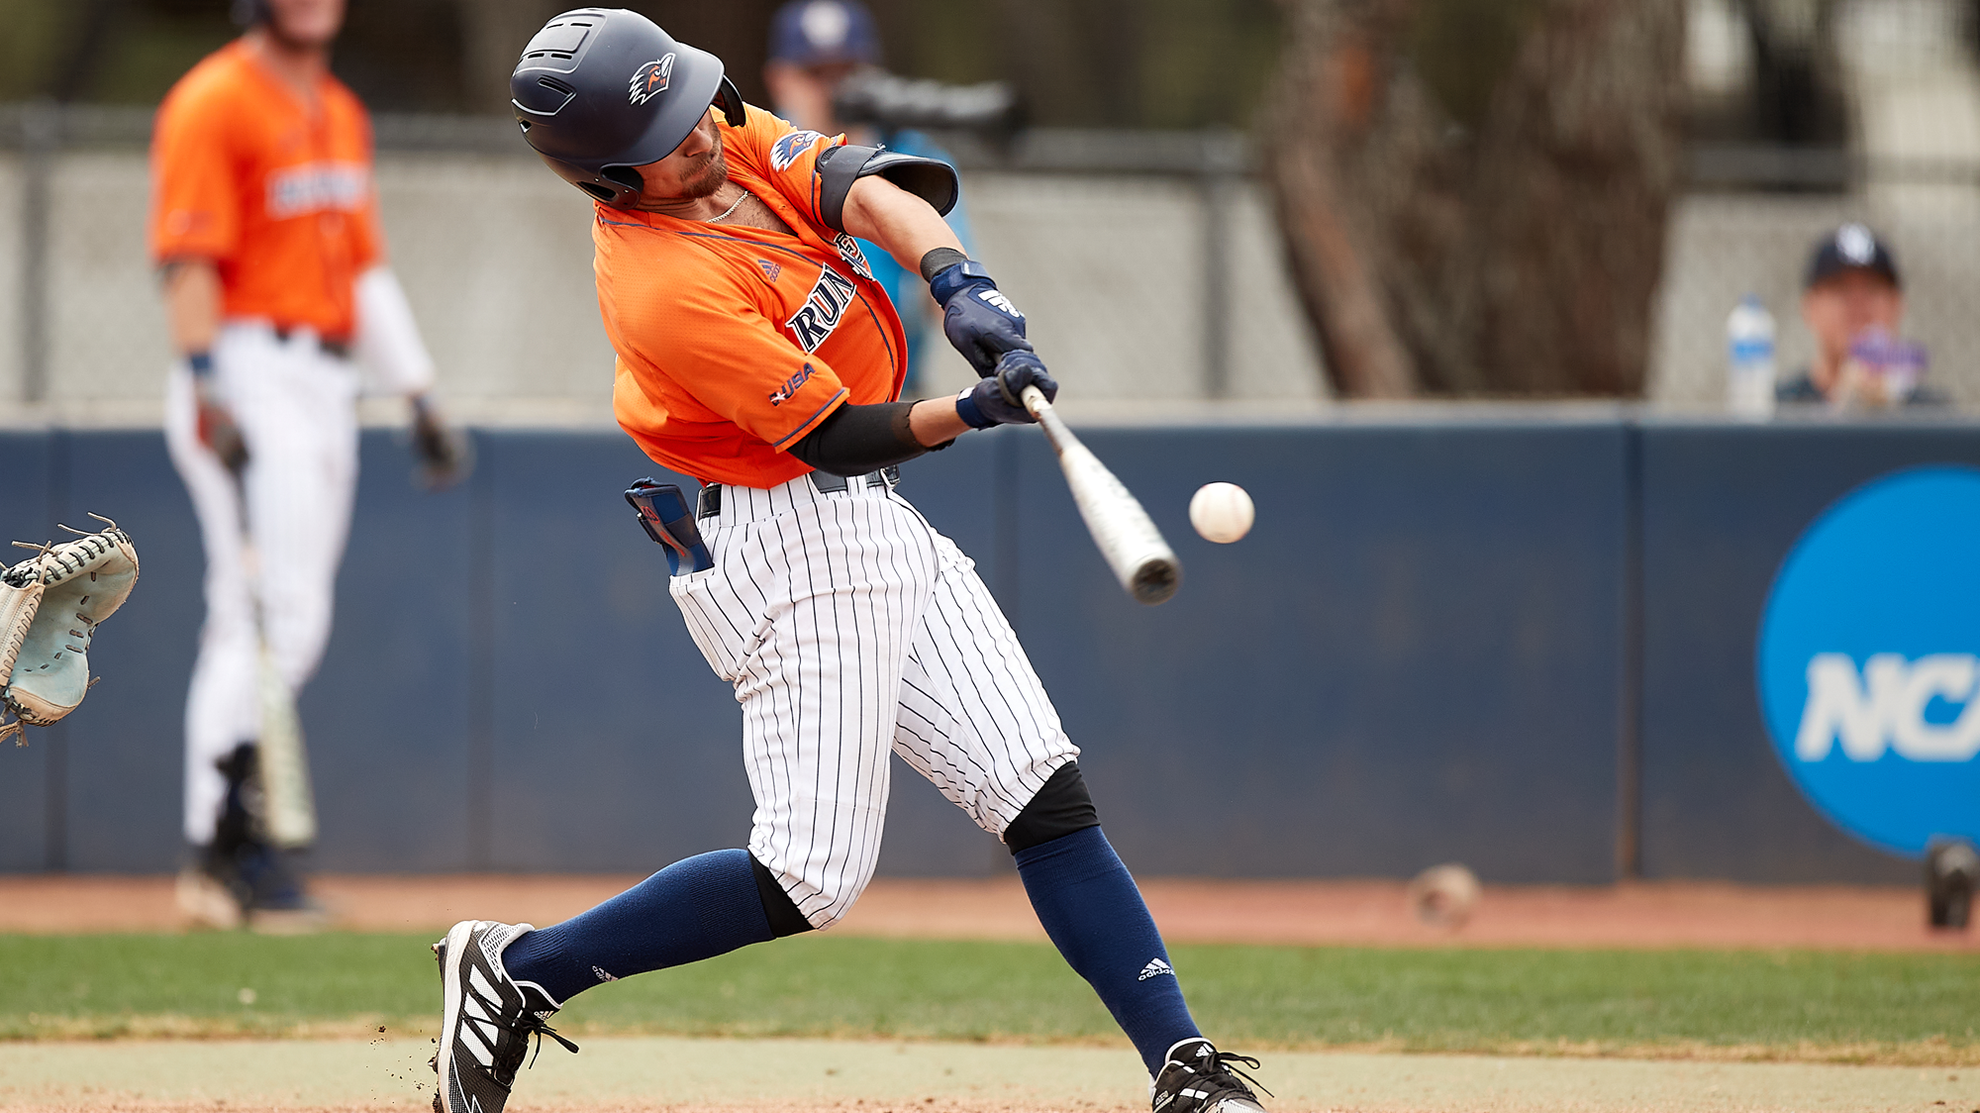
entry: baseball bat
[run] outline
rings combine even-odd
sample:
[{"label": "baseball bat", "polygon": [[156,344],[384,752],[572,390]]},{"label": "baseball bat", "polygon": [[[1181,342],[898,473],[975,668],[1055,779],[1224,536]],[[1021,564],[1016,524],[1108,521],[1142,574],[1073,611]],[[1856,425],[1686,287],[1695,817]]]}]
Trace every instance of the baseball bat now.
[{"label": "baseball bat", "polygon": [[1023,388],[1021,400],[1045,432],[1058,457],[1072,496],[1099,550],[1125,590],[1138,602],[1148,605],[1162,604],[1175,594],[1180,584],[1182,566],[1140,503],[1108,468],[1074,435],[1036,385]]},{"label": "baseball bat", "polygon": [[313,844],[318,830],[304,737],[291,688],[279,670],[265,636],[263,605],[260,593],[261,563],[259,551],[247,521],[248,502],[244,475],[237,469],[234,474],[240,495],[244,571],[250,582],[257,642],[256,686],[261,728],[257,748],[256,774],[262,791],[262,826],[269,842],[280,849],[299,849]]}]

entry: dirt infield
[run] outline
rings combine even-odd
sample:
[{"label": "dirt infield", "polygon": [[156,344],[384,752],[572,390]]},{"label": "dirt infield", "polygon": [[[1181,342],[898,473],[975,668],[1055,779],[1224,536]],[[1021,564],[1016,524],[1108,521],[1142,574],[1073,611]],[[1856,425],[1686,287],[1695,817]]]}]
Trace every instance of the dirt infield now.
[{"label": "dirt infield", "polygon": [[[1980,934],[1927,929],[1921,893],[1907,888],[1753,887],[1695,883],[1652,883],[1605,887],[1487,887],[1470,923],[1458,931],[1428,927],[1412,917],[1401,883],[1374,881],[1207,881],[1155,879],[1141,883],[1156,918],[1170,941],[1417,946],[1667,947],[1784,947],[1881,951],[1980,951]],[[639,880],[637,876],[327,876],[318,886],[341,926],[355,930],[436,930],[469,916],[544,924],[560,921]],[[837,932],[875,936],[1044,940],[1016,877],[980,881],[876,880]],[[0,875],[0,932],[159,931],[180,928],[170,878],[75,875]]]},{"label": "dirt infield", "polygon": [[[1132,1052],[1111,1049],[849,1041],[735,1041],[624,1037],[589,1039],[578,1056],[548,1052],[519,1080],[512,1113],[718,1108],[798,1113],[816,1110],[863,1113],[1145,1110],[1144,1076]],[[1258,1075],[1277,1095],[1267,1103],[1277,1113],[1337,1110],[1428,1112],[1484,1110],[1540,1113],[1605,1113],[1649,1109],[1675,1113],[1763,1110],[1851,1113],[1893,1110],[1950,1113],[1980,1108],[1980,1072],[1915,1068],[1274,1052]],[[230,1109],[417,1110],[431,1099],[430,1045],[423,1041],[290,1041],[0,1045],[0,1109],[80,1111]]]}]

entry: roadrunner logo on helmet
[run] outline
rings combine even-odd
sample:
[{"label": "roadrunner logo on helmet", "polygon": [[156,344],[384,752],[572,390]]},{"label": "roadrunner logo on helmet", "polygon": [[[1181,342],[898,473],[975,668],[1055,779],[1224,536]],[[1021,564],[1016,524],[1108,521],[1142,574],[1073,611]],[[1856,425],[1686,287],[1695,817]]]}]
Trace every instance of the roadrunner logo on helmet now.
[{"label": "roadrunner logo on helmet", "polygon": [[629,89],[629,100],[632,105],[642,105],[668,88],[672,69],[677,55],[669,52],[665,57],[642,65],[632,76]]},{"label": "roadrunner logo on helmet", "polygon": [[511,77],[512,106],[526,141],[554,171],[601,203],[626,208],[636,204],[643,184],[635,168],[664,159],[684,141],[712,104],[730,127],[745,123],[744,101],[716,56],[677,41],[643,15],[624,9],[584,8],[563,13],[549,21],[527,44]]}]

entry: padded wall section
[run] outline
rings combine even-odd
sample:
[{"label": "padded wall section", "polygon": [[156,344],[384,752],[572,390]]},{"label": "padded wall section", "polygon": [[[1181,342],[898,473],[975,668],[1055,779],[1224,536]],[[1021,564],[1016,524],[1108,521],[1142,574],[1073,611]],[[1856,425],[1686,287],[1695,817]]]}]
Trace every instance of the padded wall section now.
[{"label": "padded wall section", "polygon": [[[1911,882],[1916,868],[1866,849],[1826,824],[1791,788],[1760,732],[1752,649],[1766,590],[1788,547],[1824,507],[1856,485],[1904,465],[1980,461],[1973,427],[1955,423],[1734,425],[1464,419],[1320,426],[1089,428],[1084,437],[1148,506],[1185,561],[1183,592],[1158,609],[1129,602],[1099,559],[1042,436],[1032,429],[977,435],[907,466],[902,493],[971,554],[1016,627],[1078,744],[1109,834],[1143,875],[1404,876],[1438,860],[1463,859],[1492,882],[1600,882],[1613,878],[1629,516],[1640,508],[1643,579],[1641,858],[1647,875],[1789,882]],[[732,691],[708,672],[667,593],[663,554],[636,527],[619,491],[656,468],[616,433],[479,432],[480,469],[464,489],[427,495],[408,484],[409,458],[397,434],[371,431],[329,654],[302,702],[324,831],[319,864],[351,871],[643,870],[746,838],[751,810]],[[200,545],[185,494],[156,432],[0,433],[0,470],[17,480],[0,509],[6,538],[41,539],[92,510],[115,517],[137,538],[144,577],[91,656],[102,683],[65,725],[0,750],[0,870],[170,871],[179,858],[183,702],[202,615]],[[898,762],[882,873],[979,877],[1011,868],[1002,848]],[[1230,547],[1202,542],[1185,522],[1189,494],[1218,478],[1246,485],[1260,508],[1253,535]]]},{"label": "padded wall section", "polygon": [[1929,463],[1980,463],[1980,440],[1969,427],[1929,423],[1838,426],[1823,424],[1644,426],[1643,435],[1644,578],[1643,867],[1646,877],[1722,878],[1740,881],[1916,883],[1917,866],[1862,845],[1814,811],[1789,781],[1766,737],[1756,691],[1755,652],[1761,616],[1774,576],[1798,537],[1829,504],[1859,484],[1898,468]]},{"label": "padded wall section", "polygon": [[[0,871],[35,871],[62,866],[60,841],[49,839],[51,823],[60,826],[64,817],[49,810],[49,781],[52,773],[59,777],[64,763],[52,753],[59,743],[53,732],[36,730],[24,746],[0,742]],[[12,540],[39,542],[52,538],[54,524],[49,502],[53,473],[54,434],[42,432],[0,432],[0,475],[7,476],[7,489],[0,497],[0,563],[11,564],[30,553],[11,547]]]},{"label": "padded wall section", "polygon": [[685,855],[745,844],[752,805],[741,763],[740,715],[729,686],[714,676],[689,638],[668,590],[664,551],[643,533],[621,494],[634,478],[649,475],[692,491],[695,483],[654,466],[623,434],[486,434],[489,451],[481,463],[491,487],[488,651],[492,654],[489,865],[500,870],[655,870]]},{"label": "padded wall section", "polygon": [[163,436],[155,431],[60,433],[57,458],[64,477],[53,499],[60,519],[79,528],[95,526],[86,511],[113,517],[131,536],[140,560],[140,578],[128,601],[91,642],[91,672],[102,678],[83,704],[58,727],[66,733],[65,828],[67,866],[82,871],[163,872],[179,866],[182,838],[183,708],[203,612],[202,588],[203,556],[190,502],[167,455]]},{"label": "padded wall section", "polygon": [[478,780],[470,769],[470,676],[480,648],[472,638],[476,548],[481,529],[473,511],[484,500],[488,481],[481,473],[448,492],[426,492],[411,481],[411,452],[403,434],[367,430],[361,444],[358,508],[338,578],[338,609],[323,664],[298,701],[319,801],[320,838],[314,859],[325,870],[422,871],[460,870],[477,865],[469,803]]},{"label": "padded wall section", "polygon": [[[1105,826],[1133,868],[1145,873],[1221,876],[1406,875],[1443,860],[1463,860],[1492,882],[1597,882],[1613,877],[1624,434],[1619,426],[1488,425],[1090,431],[1084,439],[1151,511],[1185,565],[1181,592],[1163,607],[1141,607],[1125,597],[1095,551],[1042,437],[1026,442],[1020,463],[1022,624],[1026,642],[1077,743]],[[1187,523],[1188,497],[1211,480],[1232,480],[1252,492],[1259,516],[1249,537],[1226,547],[1200,540]]]}]

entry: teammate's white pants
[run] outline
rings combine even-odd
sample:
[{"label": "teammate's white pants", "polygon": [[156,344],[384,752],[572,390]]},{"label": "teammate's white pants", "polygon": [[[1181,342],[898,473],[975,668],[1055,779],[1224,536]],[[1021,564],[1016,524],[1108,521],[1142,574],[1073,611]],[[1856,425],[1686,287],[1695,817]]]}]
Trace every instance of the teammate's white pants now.
[{"label": "teammate's white pants", "polygon": [[[299,690],[319,664],[330,631],[335,576],[347,535],[357,474],[356,374],[345,361],[326,355],[306,333],[281,340],[264,324],[229,323],[214,346],[214,389],[241,429],[250,457],[240,485],[197,437],[191,373],[177,366],[168,380],[165,425],[168,447],[197,512],[206,559],[204,588],[207,608],[186,709],[185,834],[192,844],[209,842],[226,785],[214,762],[260,734],[256,684],[259,656],[255,601],[260,600],[263,630],[273,660],[287,682]],[[246,493],[246,521],[258,552],[258,575],[250,579],[244,559],[242,486]]]},{"label": "teammate's white pants", "polygon": [[1055,770],[1078,754],[1002,613],[963,553],[885,486],[820,494],[807,476],[768,490],[725,486],[720,516],[700,521],[715,567],[672,579],[670,587],[696,643],[716,673],[732,683],[743,709],[745,761],[756,804],[749,851],[775,875],[814,928],[826,928],[845,915],[871,878],[877,860],[889,787],[890,747],[987,831],[1000,836]]}]

